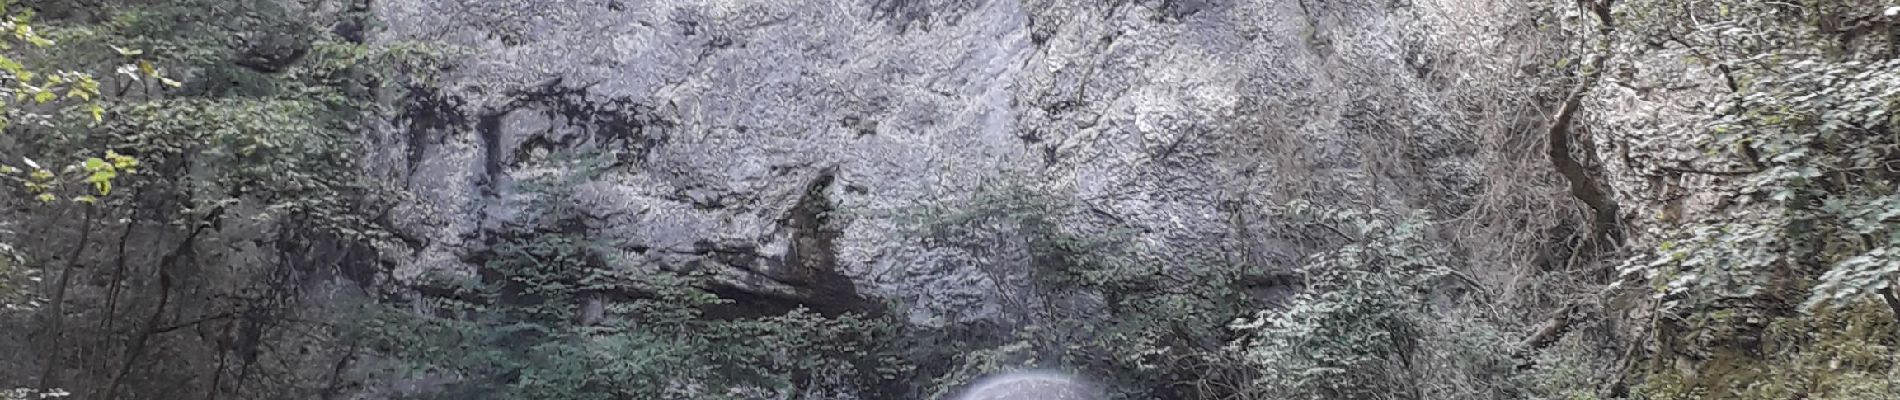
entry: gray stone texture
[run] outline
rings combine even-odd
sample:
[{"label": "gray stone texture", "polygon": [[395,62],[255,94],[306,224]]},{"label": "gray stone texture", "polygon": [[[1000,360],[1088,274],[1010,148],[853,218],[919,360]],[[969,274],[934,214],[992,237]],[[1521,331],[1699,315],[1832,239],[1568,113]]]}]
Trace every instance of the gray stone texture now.
[{"label": "gray stone texture", "polygon": [[[519,186],[530,178],[580,173],[548,159],[566,150],[607,154],[612,165],[576,186],[573,196],[589,236],[608,244],[610,266],[635,272],[708,270],[738,292],[823,306],[844,296],[897,304],[896,311],[918,323],[957,323],[997,318],[1013,271],[1032,266],[1002,226],[995,246],[981,249],[946,248],[915,238],[891,212],[968,198],[982,187],[1013,181],[1075,205],[1064,229],[1136,228],[1136,248],[1153,262],[1188,263],[1183,254],[1210,254],[1273,268],[1289,268],[1298,260],[1300,236],[1272,229],[1265,207],[1299,197],[1344,206],[1423,208],[1455,214],[1474,185],[1469,118],[1451,111],[1453,82],[1509,66],[1475,66],[1492,55],[1471,53],[1450,34],[1483,29],[1509,3],[1419,0],[378,0],[374,11],[386,27],[371,40],[378,43],[435,42],[463,47],[438,80],[399,96],[406,106],[373,135],[371,172],[414,194],[391,218],[413,248],[389,251],[400,283],[435,274],[471,274],[488,242],[519,229],[532,195]],[[827,216],[800,224],[802,202]],[[1448,74],[1440,65],[1468,66]]]}]

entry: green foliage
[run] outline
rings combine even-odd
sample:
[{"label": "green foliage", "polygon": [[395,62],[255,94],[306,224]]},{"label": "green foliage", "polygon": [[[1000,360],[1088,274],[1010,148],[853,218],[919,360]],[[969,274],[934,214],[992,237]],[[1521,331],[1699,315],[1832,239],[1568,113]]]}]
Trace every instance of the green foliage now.
[{"label": "green foliage", "polygon": [[[1618,354],[1601,354],[1603,350],[1594,342],[1603,339],[1572,334],[1543,351],[1536,352],[1528,361],[1531,367],[1527,370],[1517,370],[1517,365],[1511,365],[1513,375],[1508,379],[1486,381],[1487,383],[1521,391],[1521,395],[1516,397],[1499,396],[1503,398],[1519,398],[1539,400],[1600,400],[1599,392],[1607,382],[1615,382],[1620,374]],[[1497,352],[1499,341],[1492,341],[1484,346],[1470,347],[1479,351],[1490,351],[1491,357],[1502,357]]]},{"label": "green foliage", "polygon": [[1900,392],[1900,352],[1892,345],[1892,332],[1900,327],[1886,311],[1872,304],[1847,308],[1831,308],[1817,311],[1808,317],[1777,319],[1763,330],[1764,341],[1759,349],[1740,348],[1716,349],[1699,361],[1680,358],[1657,360],[1669,366],[1694,369],[1651,374],[1638,391],[1650,399],[1887,399]]},{"label": "green foliage", "polygon": [[1614,375],[1614,356],[1595,353],[1591,339],[1572,334],[1566,342],[1523,357],[1508,350],[1516,346],[1522,335],[1488,314],[1488,304],[1479,303],[1461,307],[1447,304],[1432,307],[1420,322],[1420,338],[1408,371],[1413,374],[1418,396],[1425,399],[1492,399],[1579,400],[1594,398],[1598,385]]},{"label": "green foliage", "polygon": [[[65,130],[91,128],[104,121],[105,106],[123,101],[104,92],[100,80],[85,71],[93,65],[62,62],[46,55],[64,48],[37,28],[31,9],[16,8],[10,1],[0,1],[0,80],[8,83],[0,88],[0,134],[10,135],[13,141],[32,142]],[[89,206],[112,192],[113,184],[120,175],[136,172],[139,160],[113,151],[85,148],[71,151],[52,151],[36,154],[18,149],[0,152],[0,178],[14,182],[38,203],[49,204],[64,199]],[[25,286],[40,279],[39,272],[23,253],[6,243],[0,243],[0,306],[8,310],[30,308],[38,304]],[[119,70],[129,79],[163,79],[159,71],[135,52],[122,50],[114,61],[121,63]],[[45,165],[35,159],[49,161]]]},{"label": "green foliage", "polygon": [[[1025,258],[1030,268],[1022,277],[1011,271],[988,271],[1006,293],[1002,296],[1028,305],[1014,306],[1023,322],[1004,336],[934,344],[959,347],[956,358],[916,360],[920,364],[947,364],[928,392],[937,399],[989,373],[1026,369],[1064,369],[1107,382],[1111,398],[1266,399],[1299,398],[1582,398],[1574,395],[1594,393],[1596,381],[1564,381],[1552,371],[1537,379],[1519,372],[1520,361],[1506,351],[1517,335],[1486,316],[1448,303],[1436,307],[1453,267],[1460,264],[1423,213],[1333,210],[1298,202],[1277,210],[1276,218],[1338,244],[1311,255],[1298,271],[1307,287],[1287,304],[1269,306],[1242,288],[1267,279],[1263,270],[1188,253],[1169,260],[1143,259],[1130,230],[1082,228],[1073,221],[1094,217],[1086,208],[1033,190],[1026,184],[1006,183],[981,190],[967,199],[937,203],[899,216],[928,244],[969,250],[992,258],[999,247],[1018,247],[1026,253],[1003,250],[1000,254]],[[1550,368],[1587,368],[1603,361],[1595,354],[1552,354]],[[1080,305],[1060,301],[1079,293],[1100,298],[1100,304]]]},{"label": "green foliage", "polygon": [[461,318],[419,317],[406,310],[391,310],[365,324],[364,331],[379,350],[398,357],[396,375],[447,377],[453,382],[428,398],[493,399],[748,398],[737,394],[755,390],[798,397],[827,385],[854,387],[894,378],[894,361],[880,358],[891,328],[888,322],[851,315],[826,317],[801,309],[779,316],[725,321],[705,318],[690,308],[697,301],[722,301],[700,292],[682,289],[680,297],[660,296],[617,307],[615,322],[597,326],[514,321],[500,315],[507,311],[473,310]]},{"label": "green foliage", "polygon": [[418,315],[409,309],[387,309],[366,320],[358,331],[378,351],[395,356],[389,372],[398,376],[443,377],[451,383],[424,397],[450,399],[616,399],[829,398],[837,388],[877,388],[907,372],[892,346],[898,342],[893,321],[854,314],[823,315],[801,308],[779,315],[739,316],[707,315],[707,308],[733,303],[709,290],[712,281],[701,274],[618,270],[606,267],[596,245],[572,228],[577,217],[570,208],[572,187],[602,167],[596,156],[557,157],[574,175],[543,176],[520,185],[537,198],[530,211],[531,232],[493,245],[479,278],[445,278],[435,286],[449,293],[423,299],[436,315]]},{"label": "green foliage", "polygon": [[1417,389],[1409,367],[1418,351],[1431,283],[1446,274],[1446,254],[1429,240],[1429,224],[1420,213],[1401,217],[1375,211],[1317,210],[1308,204],[1295,202],[1284,209],[1285,216],[1324,228],[1350,241],[1340,247],[1310,256],[1301,269],[1308,287],[1283,310],[1259,312],[1256,317],[1237,321],[1233,327],[1247,335],[1230,346],[1246,355],[1243,360],[1260,371],[1258,386],[1273,397],[1303,399],[1382,398],[1411,393]]},{"label": "green foliage", "polygon": [[300,73],[336,83],[351,79],[367,79],[381,84],[388,89],[408,85],[425,86],[435,84],[443,72],[449,69],[449,60],[469,56],[472,52],[464,48],[434,43],[394,42],[370,44],[330,41],[312,43],[309,65]]},{"label": "green foliage", "polygon": [[[152,182],[148,190],[169,192],[192,201],[181,207],[198,213],[246,201],[265,211],[257,219],[305,222],[325,232],[353,239],[380,239],[385,235],[365,218],[362,205],[380,196],[361,180],[354,153],[359,150],[361,121],[373,111],[371,85],[402,84],[403,66],[421,52],[397,44],[373,46],[354,44],[309,26],[311,16],[295,15],[265,2],[247,1],[175,0],[150,4],[75,11],[94,23],[63,32],[72,50],[58,57],[87,63],[104,53],[140,59],[120,72],[180,70],[186,78],[182,83],[159,76],[119,83],[139,84],[117,90],[139,100],[106,105],[102,111],[115,118],[87,129],[68,132],[42,144],[54,148],[102,146],[135,156],[152,174],[166,178]],[[247,46],[285,34],[312,47],[308,54],[295,59],[275,73],[261,72],[242,65]],[[180,20],[203,20],[211,23],[177,26]]]},{"label": "green foliage", "polygon": [[[1019,258],[1003,264],[1027,263],[1027,271],[1006,271],[993,266],[985,269],[1005,292],[1021,323],[1006,335],[934,344],[955,348],[953,360],[917,360],[950,365],[927,391],[938,398],[989,373],[1034,368],[1068,369],[1115,385],[1107,389],[1112,398],[1188,397],[1220,385],[1202,384],[1216,369],[1231,370],[1240,366],[1223,363],[1220,346],[1234,335],[1225,326],[1255,302],[1240,289],[1243,280],[1261,275],[1256,268],[1230,264],[1216,255],[1184,254],[1169,260],[1143,258],[1133,227],[1081,228],[1071,222],[1091,216],[1081,205],[1043,194],[1026,182],[1007,180],[979,189],[970,198],[929,204],[894,215],[917,238],[933,245],[979,252],[996,251],[998,247],[1021,248],[1022,254],[985,255]],[[1078,295],[1101,300],[1075,302]]]},{"label": "green foliage", "polygon": [[[71,171],[90,193],[65,195],[58,188],[67,180],[50,177],[53,168],[0,166],[0,172],[22,182],[43,200],[61,196],[88,203],[112,190],[114,180],[144,163],[169,182],[179,178],[203,178],[168,186],[204,200],[191,208],[210,208],[252,195],[263,198],[273,213],[315,216],[333,230],[361,233],[368,224],[353,219],[347,195],[361,192],[353,180],[357,169],[344,154],[356,150],[353,130],[367,102],[351,94],[366,71],[383,70],[382,65],[362,60],[384,58],[381,52],[364,50],[347,57],[319,52],[277,76],[257,79],[259,90],[231,90],[214,87],[218,72],[232,68],[233,49],[245,41],[236,34],[254,26],[299,24],[286,14],[265,12],[270,7],[247,1],[234,7],[195,0],[177,1],[87,10],[92,22],[48,31],[58,44],[12,59],[50,64],[59,71],[102,69],[117,71],[109,80],[78,73],[34,74],[28,70],[8,69],[35,79],[21,79],[22,91],[6,98],[39,98],[56,90],[75,102],[65,109],[41,115],[20,115],[47,109],[7,107],[11,121],[83,121],[56,125],[38,122],[29,129],[38,135],[24,141],[50,154],[78,154]],[[228,15],[212,24],[179,26],[175,22],[207,13]],[[198,78],[189,85],[166,76],[170,69]],[[328,43],[312,30],[288,29],[313,42]],[[21,35],[23,42],[46,44],[55,42],[36,35]],[[13,19],[19,32],[33,32],[22,17]],[[210,175],[185,174],[188,170],[210,170]]]},{"label": "green foliage", "polygon": [[[34,322],[54,340],[33,343],[46,379],[92,397],[312,397],[328,376],[323,369],[347,350],[330,340],[328,304],[308,305],[295,283],[339,260],[320,253],[352,253],[380,234],[364,213],[375,197],[360,180],[355,159],[362,117],[372,110],[368,85],[380,82],[382,65],[317,52],[281,59],[277,70],[265,71],[241,63],[261,39],[288,33],[290,43],[338,41],[307,13],[286,11],[274,1],[184,0],[79,2],[10,1],[7,46],[0,50],[6,139],[0,150],[0,175],[17,184],[4,191],[27,233],[54,235],[42,244],[22,244],[0,271],[0,302],[47,303]],[[175,324],[200,335],[161,334],[155,331]],[[237,243],[256,243],[251,249],[226,251]],[[13,282],[39,282],[28,289]],[[66,361],[84,359],[86,368]]]},{"label": "green foliage", "polygon": [[1035,368],[1036,364],[1031,343],[1025,340],[1016,340],[1005,344],[968,350],[959,355],[952,363],[953,367],[948,371],[935,378],[928,389],[928,399],[947,399],[970,384],[995,373]]},{"label": "green foliage", "polygon": [[[45,134],[66,127],[87,127],[103,121],[104,107],[116,99],[107,99],[100,82],[92,74],[75,71],[89,66],[62,64],[43,55],[57,43],[34,29],[31,12],[12,12],[6,3],[0,1],[0,31],[7,32],[6,39],[0,39],[0,78],[12,85],[0,89],[0,129],[21,133]],[[138,160],[107,150],[105,157],[110,163],[99,157],[84,158],[63,168],[42,165],[33,158],[50,159],[34,155],[17,155],[24,168],[0,164],[0,176],[22,183],[27,192],[43,202],[52,202],[68,192],[74,202],[93,203],[96,197],[110,194],[112,182],[120,171],[131,172]],[[121,49],[120,54],[125,57],[119,71],[129,79],[163,79],[149,61],[135,58],[141,53]],[[61,190],[70,186],[88,187],[94,190]],[[63,118],[75,114],[85,118]]]},{"label": "green foliage", "polygon": [[1656,353],[1648,360],[1646,392],[1656,398],[1749,398],[1832,397],[1891,375],[1892,358],[1890,334],[1868,335],[1867,330],[1886,331],[1900,310],[1894,287],[1900,271],[1900,203],[1893,164],[1899,155],[1900,52],[1891,38],[1874,35],[1857,38],[1850,24],[1885,17],[1895,2],[1866,0],[1806,4],[1735,0],[1681,6],[1679,2],[1639,1],[1627,4],[1637,42],[1667,41],[1693,52],[1695,61],[1718,67],[1736,93],[1710,112],[1711,130],[1686,134],[1703,148],[1708,159],[1729,159],[1741,200],[1732,215],[1670,229],[1658,249],[1634,257],[1622,266],[1622,285],[1649,290],[1657,314]]},{"label": "green foliage", "polygon": [[1830,300],[1838,305],[1866,299],[1885,291],[1891,296],[1891,284],[1900,277],[1900,262],[1889,254],[1900,250],[1900,201],[1888,163],[1900,150],[1900,140],[1892,134],[1900,124],[1900,76],[1900,59],[1877,62],[1831,62],[1824,59],[1802,58],[1785,66],[1785,70],[1756,79],[1751,93],[1741,95],[1709,143],[1719,149],[1748,148],[1759,154],[1767,168],[1745,180],[1746,190],[1780,205],[1782,216],[1768,220],[1791,241],[1783,253],[1793,257],[1818,257],[1827,270],[1807,301],[1811,305]]}]

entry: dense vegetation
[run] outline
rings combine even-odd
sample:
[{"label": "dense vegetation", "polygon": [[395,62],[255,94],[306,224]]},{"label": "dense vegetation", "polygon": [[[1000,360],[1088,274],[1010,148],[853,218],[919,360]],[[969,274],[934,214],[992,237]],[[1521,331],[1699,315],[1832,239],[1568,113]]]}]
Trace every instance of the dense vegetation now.
[{"label": "dense vegetation", "polygon": [[[1115,399],[1871,399],[1900,394],[1900,89],[1900,4],[1892,0],[1801,2],[1745,0],[1596,0],[1539,2],[1525,19],[1553,45],[1514,102],[1549,111],[1550,119],[1534,126],[1499,124],[1480,134],[1541,144],[1526,185],[1564,198],[1540,223],[1490,225],[1471,215],[1291,202],[1262,211],[1307,251],[1291,274],[1224,254],[1180,254],[1168,260],[1145,259],[1132,232],[1075,229],[1086,207],[1046,195],[1035,179],[1009,177],[971,197],[894,210],[846,210],[828,218],[875,217],[904,221],[917,243],[982,250],[1006,231],[1031,260],[1025,285],[1008,287],[1012,330],[916,325],[878,307],[843,310],[759,307],[722,291],[707,271],[625,271],[588,236],[569,207],[575,188],[614,155],[568,151],[538,160],[560,171],[523,184],[533,211],[482,253],[479,272],[433,276],[425,288],[382,287],[375,253],[402,246],[382,225],[396,192],[366,178],[356,160],[366,119],[389,112],[390,94],[422,83],[458,49],[429,43],[370,43],[362,33],[375,25],[363,0],[295,9],[270,0],[0,1],[0,128],[0,173],[9,219],[0,230],[0,337],[0,386],[0,398],[341,398],[351,395],[452,399],[943,398],[985,374],[1025,368],[1066,369],[1104,382]],[[1622,90],[1630,75],[1663,58],[1713,72],[1724,90],[1692,117],[1698,129],[1639,133],[1661,142],[1693,144],[1695,163],[1642,174],[1724,190],[1719,205],[1684,220],[1678,198],[1660,215],[1631,215],[1596,158],[1611,136],[1580,130],[1593,91]],[[1550,255],[1525,265],[1486,258],[1526,244],[1460,239],[1487,228],[1500,237],[1521,233]],[[1255,288],[1292,281],[1291,296],[1262,295]],[[1483,278],[1527,271],[1536,277],[1520,281]]]},{"label": "dense vegetation", "polygon": [[[1739,2],[1681,9],[1661,2],[1631,2],[1629,16],[1636,37],[1674,41],[1697,51],[1698,62],[1719,67],[1734,94],[1712,112],[1710,129],[1683,137],[1701,145],[1710,158],[1724,160],[1719,170],[1689,173],[1727,175],[1735,182],[1738,205],[1723,217],[1694,221],[1663,231],[1654,251],[1642,251],[1621,268],[1626,283],[1650,292],[1643,306],[1655,315],[1649,340],[1654,347],[1643,368],[1645,391],[1655,398],[1875,398],[1892,395],[1900,383],[1900,353],[1892,352],[1900,307],[1893,284],[1900,278],[1900,259],[1892,258],[1900,214],[1895,190],[1900,96],[1900,45],[1893,2],[1837,2],[1809,5]],[[1681,21],[1691,16],[1705,26],[1689,26]]]}]

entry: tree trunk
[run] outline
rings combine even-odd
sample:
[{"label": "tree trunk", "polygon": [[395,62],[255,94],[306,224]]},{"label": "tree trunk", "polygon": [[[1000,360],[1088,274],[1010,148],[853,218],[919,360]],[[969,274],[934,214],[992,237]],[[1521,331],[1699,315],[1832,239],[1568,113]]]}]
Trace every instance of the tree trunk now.
[{"label": "tree trunk", "polygon": [[46,352],[47,358],[38,386],[41,392],[52,390],[57,384],[55,379],[61,363],[61,345],[60,340],[63,336],[65,318],[64,313],[64,302],[74,271],[89,243],[96,210],[92,205],[82,205],[85,209],[79,241],[70,253],[57,281],[47,314],[51,319],[44,331],[48,338],[48,344],[41,350]]}]

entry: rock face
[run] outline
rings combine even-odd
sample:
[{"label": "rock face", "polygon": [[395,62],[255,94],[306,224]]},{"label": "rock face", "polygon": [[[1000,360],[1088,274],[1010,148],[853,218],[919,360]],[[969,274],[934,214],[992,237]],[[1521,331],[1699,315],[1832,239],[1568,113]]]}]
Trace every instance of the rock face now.
[{"label": "rock face", "polygon": [[1619,61],[1589,98],[1586,126],[1592,127],[1591,134],[1606,182],[1616,193],[1618,203],[1630,206],[1623,219],[1636,244],[1654,242],[1663,229],[1744,208],[1747,204],[1736,204],[1736,200],[1747,201],[1743,196],[1737,196],[1739,174],[1722,172],[1749,170],[1740,160],[1708,156],[1692,135],[1711,131],[1715,106],[1731,95],[1719,71],[1683,61],[1691,50],[1670,47],[1655,51],[1651,55]]},{"label": "rock face", "polygon": [[[1455,88],[1440,65],[1484,57],[1447,44],[1446,32],[1487,29],[1477,21],[1505,20],[1508,7],[1482,2],[1379,0],[898,0],[794,1],[756,0],[378,0],[372,9],[387,27],[370,39],[378,43],[434,42],[461,46],[436,83],[398,94],[404,107],[374,134],[368,163],[373,173],[414,194],[390,219],[413,248],[397,251],[397,281],[414,283],[434,274],[471,274],[493,238],[523,229],[536,193],[523,187],[540,177],[576,177],[572,198],[588,235],[612,248],[608,267],[640,271],[710,270],[735,294],[820,308],[849,309],[890,301],[911,321],[956,323],[999,318],[1012,271],[1034,266],[1005,235],[983,250],[929,246],[889,214],[923,205],[970,198],[982,188],[1011,183],[1075,204],[1070,229],[1136,228],[1140,250],[1159,262],[1183,262],[1170,254],[1220,254],[1258,265],[1290,267],[1299,253],[1297,237],[1264,228],[1262,209],[1290,199],[1459,212],[1475,184],[1468,128],[1443,93]],[[602,160],[586,169],[559,160],[579,154]]]}]

